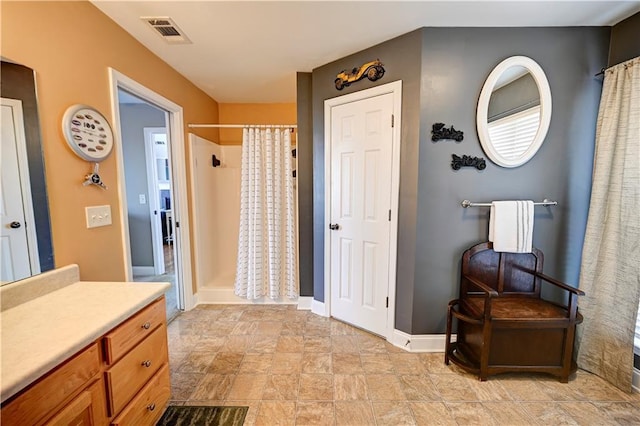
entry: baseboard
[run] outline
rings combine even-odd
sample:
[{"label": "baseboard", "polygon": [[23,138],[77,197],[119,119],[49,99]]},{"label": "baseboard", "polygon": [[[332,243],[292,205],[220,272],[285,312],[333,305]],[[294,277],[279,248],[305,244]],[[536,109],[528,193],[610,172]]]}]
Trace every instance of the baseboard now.
[{"label": "baseboard", "polygon": [[197,304],[288,304],[298,304],[297,300],[292,300],[285,298],[275,300],[268,298],[254,299],[250,300],[236,296],[233,288],[199,288],[197,295]]},{"label": "baseboard", "polygon": [[639,393],[640,393],[640,370],[639,370],[635,368],[633,370],[632,387],[634,392]]},{"label": "baseboard", "polygon": [[311,309],[312,313],[325,317],[329,317],[329,313],[326,310],[326,306],[324,302],[321,302],[314,299],[312,302]]},{"label": "baseboard", "polygon": [[199,303],[199,298],[198,293],[196,293],[192,295],[192,301],[191,299],[192,305],[190,306],[185,306],[185,311],[188,311],[196,307]]},{"label": "baseboard", "polygon": [[155,268],[152,266],[132,266],[132,272],[134,277],[137,276],[151,276],[156,275],[155,272]]},{"label": "baseboard", "polygon": [[[395,328],[389,341],[392,344],[409,352],[445,352],[446,334],[420,335],[411,335],[396,329]],[[452,335],[452,341],[455,341],[455,335]]]},{"label": "baseboard", "polygon": [[299,296],[297,304],[298,304],[297,309],[300,310],[311,310],[312,306],[313,298],[312,296]]}]

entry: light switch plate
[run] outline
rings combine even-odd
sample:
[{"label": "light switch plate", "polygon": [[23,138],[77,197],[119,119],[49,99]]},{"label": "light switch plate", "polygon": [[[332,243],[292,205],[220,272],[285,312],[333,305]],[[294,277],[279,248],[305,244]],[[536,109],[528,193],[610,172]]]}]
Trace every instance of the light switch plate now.
[{"label": "light switch plate", "polygon": [[144,194],[139,194],[139,203],[142,204],[146,204],[146,195]]},{"label": "light switch plate", "polygon": [[110,205],[104,205],[102,206],[93,206],[85,207],[87,228],[93,228],[103,226],[111,225],[112,223]]}]

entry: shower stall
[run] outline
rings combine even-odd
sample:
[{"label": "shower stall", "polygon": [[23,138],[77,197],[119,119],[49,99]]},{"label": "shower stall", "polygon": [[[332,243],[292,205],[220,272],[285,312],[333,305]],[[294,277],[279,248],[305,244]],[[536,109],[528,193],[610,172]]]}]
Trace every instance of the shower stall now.
[{"label": "shower stall", "polygon": [[[195,276],[197,299],[199,303],[296,303],[296,301],[285,298],[276,301],[266,298],[249,301],[234,294],[234,283],[236,275],[239,228],[240,224],[242,147],[238,145],[220,145],[192,134],[189,139],[191,145],[192,205],[194,220],[193,231]],[[294,187],[295,225],[297,230],[297,186],[294,178]],[[291,157],[293,171],[296,169],[295,157]]]}]

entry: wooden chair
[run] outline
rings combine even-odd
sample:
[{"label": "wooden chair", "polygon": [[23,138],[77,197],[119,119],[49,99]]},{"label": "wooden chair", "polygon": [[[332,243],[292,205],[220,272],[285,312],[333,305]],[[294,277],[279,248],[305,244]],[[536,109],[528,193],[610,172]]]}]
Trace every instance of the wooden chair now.
[{"label": "wooden chair", "polygon": [[[477,374],[482,382],[490,375],[508,372],[542,372],[558,376],[561,382],[566,383],[569,377],[577,368],[573,356],[575,328],[583,319],[577,308],[577,295],[585,295],[582,291],[543,274],[543,253],[535,247],[531,253],[500,253],[493,250],[492,243],[481,243],[465,251],[463,256],[459,298],[449,302],[446,336],[445,364],[452,362],[467,371]],[[542,280],[568,292],[568,305],[563,305],[541,299],[541,288]],[[458,319],[457,341],[451,343],[452,317]]]}]

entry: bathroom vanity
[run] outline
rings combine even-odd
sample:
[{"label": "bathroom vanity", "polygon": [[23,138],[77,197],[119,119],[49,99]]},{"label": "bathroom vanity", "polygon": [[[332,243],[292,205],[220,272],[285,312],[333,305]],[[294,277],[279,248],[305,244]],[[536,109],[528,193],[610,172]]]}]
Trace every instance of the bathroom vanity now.
[{"label": "bathroom vanity", "polygon": [[169,287],[168,283],[80,282],[78,266],[71,265],[0,288],[1,358],[1,425],[153,425],[161,415],[170,396],[168,353],[164,293]]}]

